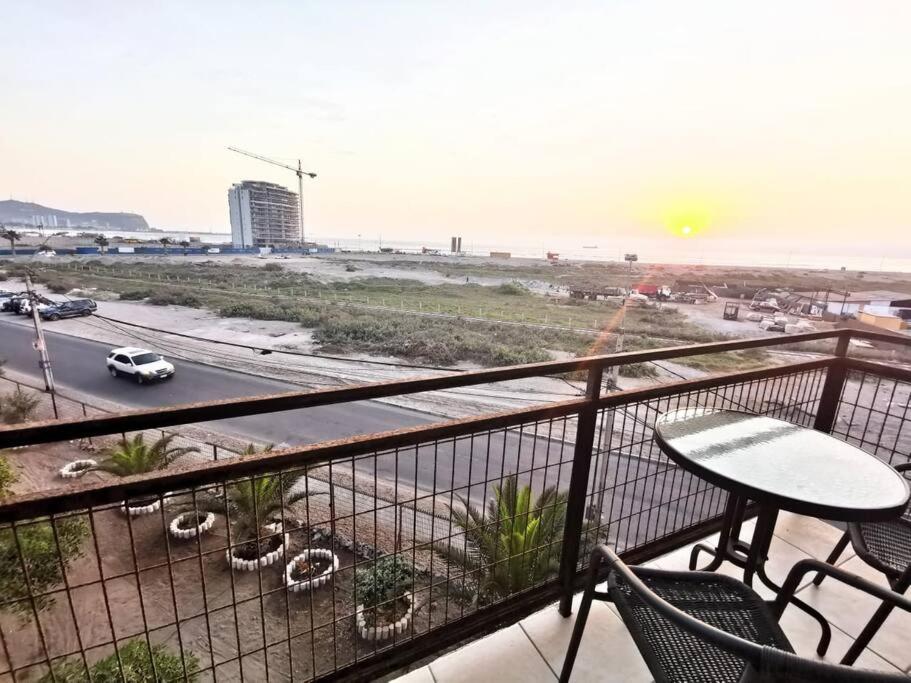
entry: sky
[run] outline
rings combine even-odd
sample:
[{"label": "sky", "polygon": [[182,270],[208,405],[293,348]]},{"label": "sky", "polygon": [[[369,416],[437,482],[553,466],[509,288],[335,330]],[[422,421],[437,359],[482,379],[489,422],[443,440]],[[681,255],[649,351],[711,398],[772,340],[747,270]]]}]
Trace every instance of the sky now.
[{"label": "sky", "polygon": [[738,243],[911,256],[911,4],[905,0],[798,0],[743,4],[723,1],[474,2],[303,2],[59,2],[7,3],[0,35],[0,195],[66,209],[141,212],[154,227],[228,232],[227,187],[244,178],[296,185],[294,174],[227,151],[229,145],[305,166],[319,175],[304,188],[307,231],[324,238],[368,234],[397,239],[519,241],[545,244],[555,236],[589,242],[652,240],[669,247]]}]

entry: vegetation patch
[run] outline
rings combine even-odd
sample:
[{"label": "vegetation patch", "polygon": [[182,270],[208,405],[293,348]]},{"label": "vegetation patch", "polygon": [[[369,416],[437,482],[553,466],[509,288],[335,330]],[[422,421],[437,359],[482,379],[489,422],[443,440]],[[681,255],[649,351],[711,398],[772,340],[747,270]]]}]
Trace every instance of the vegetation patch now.
[{"label": "vegetation patch", "polygon": [[189,681],[194,682],[199,680],[199,659],[191,652],[184,650],[183,659],[162,644],[149,646],[145,640],[135,639],[119,647],[117,653],[113,653],[90,666],[87,673],[84,663],[78,659],[68,659],[54,665],[52,671],[39,679],[39,683],[50,683],[54,680],[58,683],[148,683],[152,681]]}]

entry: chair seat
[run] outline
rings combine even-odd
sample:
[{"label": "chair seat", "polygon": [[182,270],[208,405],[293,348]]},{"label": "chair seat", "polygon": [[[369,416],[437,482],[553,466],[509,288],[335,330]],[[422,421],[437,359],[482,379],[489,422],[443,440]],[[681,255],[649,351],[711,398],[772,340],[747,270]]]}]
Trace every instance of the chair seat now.
[{"label": "chair seat", "polygon": [[[708,572],[678,572],[640,568],[630,568],[650,590],[672,605],[705,623],[744,639],[790,653],[794,651],[767,604],[749,587],[734,578]],[[685,681],[690,683],[740,680],[746,665],[743,660],[677,627],[638,597],[615,571],[610,577],[608,591],[656,680],[660,682]]]},{"label": "chair seat", "polygon": [[861,523],[857,525],[867,552],[885,566],[880,568],[894,578],[902,574],[911,563],[911,520],[905,512],[905,517],[899,520],[886,522],[872,523]]}]

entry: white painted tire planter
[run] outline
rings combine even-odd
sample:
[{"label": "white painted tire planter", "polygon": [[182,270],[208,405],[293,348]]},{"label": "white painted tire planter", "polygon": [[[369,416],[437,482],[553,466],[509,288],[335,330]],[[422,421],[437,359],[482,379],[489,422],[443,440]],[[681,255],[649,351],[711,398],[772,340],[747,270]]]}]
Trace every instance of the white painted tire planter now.
[{"label": "white painted tire planter", "polygon": [[364,614],[365,610],[363,605],[357,605],[357,630],[360,637],[368,641],[383,641],[391,639],[395,635],[401,635],[405,633],[412,621],[414,603],[410,592],[406,592],[400,597],[408,602],[408,608],[404,616],[395,622],[381,626],[375,626],[371,627],[367,625]]},{"label": "white painted tire planter", "polygon": [[[265,567],[271,565],[282,558],[284,553],[284,548],[290,543],[290,535],[284,532],[281,544],[274,550],[261,557],[256,560],[246,560],[235,556],[234,552],[236,548],[229,548],[226,552],[226,559],[231,566],[236,570],[243,571],[253,571],[261,567]],[[281,533],[282,529],[281,523],[274,523],[264,526],[266,530],[273,531],[277,533]]]},{"label": "white painted tire planter", "polygon": [[[325,584],[339,567],[339,558],[329,549],[313,548],[302,552],[294,557],[287,563],[284,578],[289,592],[303,591],[311,588],[315,589]],[[318,558],[329,559],[331,564],[319,575],[311,579],[297,580],[292,578],[293,567],[300,560],[308,560],[312,558]]]},{"label": "white painted tire planter", "polygon": [[162,498],[167,498],[173,494],[170,492],[165,492],[160,498],[156,498],[153,502],[147,505],[137,506],[128,506],[126,502],[120,505],[120,510],[131,517],[147,515],[151,514],[157,511],[161,508],[161,502]]},{"label": "white painted tire planter", "polygon": [[214,526],[215,520],[215,516],[212,512],[208,512],[203,522],[194,527],[188,528],[181,528],[180,524],[185,518],[195,516],[196,512],[184,512],[175,517],[170,524],[169,531],[174,538],[183,539],[192,538],[208,531]]},{"label": "white painted tire planter", "polygon": [[78,459],[68,463],[59,470],[59,476],[65,479],[74,479],[83,476],[89,469],[97,466],[97,462],[92,459]]}]

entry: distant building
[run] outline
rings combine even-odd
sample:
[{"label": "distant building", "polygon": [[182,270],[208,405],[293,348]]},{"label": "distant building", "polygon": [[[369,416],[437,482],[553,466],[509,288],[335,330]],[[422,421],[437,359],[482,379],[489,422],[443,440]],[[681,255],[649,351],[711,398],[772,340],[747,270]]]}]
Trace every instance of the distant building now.
[{"label": "distant building", "polygon": [[228,192],[232,242],[235,247],[255,247],[300,245],[300,231],[298,194],[276,184],[260,181],[244,181],[232,186]]},{"label": "distant building", "polygon": [[847,295],[843,295],[833,292],[828,296],[827,309],[830,313],[838,315],[856,315],[862,311],[875,315],[891,315],[906,319],[911,318],[911,294],[884,290],[874,290],[855,292]]}]

